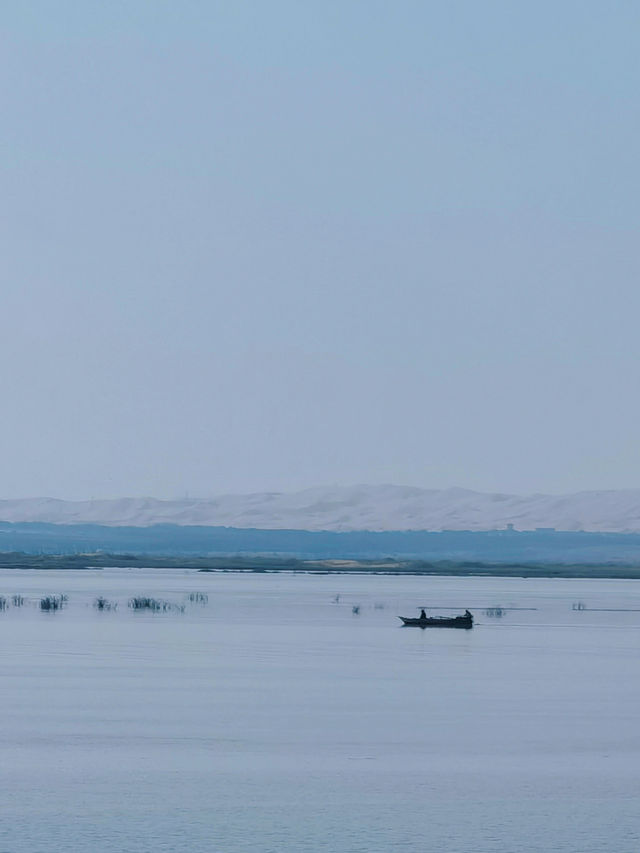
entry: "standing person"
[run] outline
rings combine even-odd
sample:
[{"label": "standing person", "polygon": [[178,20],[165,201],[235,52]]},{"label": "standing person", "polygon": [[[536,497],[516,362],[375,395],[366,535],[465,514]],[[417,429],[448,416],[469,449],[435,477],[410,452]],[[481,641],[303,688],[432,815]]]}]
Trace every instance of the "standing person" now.
[{"label": "standing person", "polygon": [[422,610],[421,608],[420,619],[425,620],[427,619],[427,616],[424,607]]}]

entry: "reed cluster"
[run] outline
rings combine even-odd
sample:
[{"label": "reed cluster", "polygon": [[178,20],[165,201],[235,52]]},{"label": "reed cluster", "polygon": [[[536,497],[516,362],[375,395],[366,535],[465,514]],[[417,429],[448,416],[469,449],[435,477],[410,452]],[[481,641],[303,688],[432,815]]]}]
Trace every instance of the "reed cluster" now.
[{"label": "reed cluster", "polygon": [[154,612],[184,612],[184,605],[180,605],[160,599],[156,599],[144,596],[138,596],[129,599],[128,604],[129,608],[139,611],[144,610],[148,610]]},{"label": "reed cluster", "polygon": [[68,596],[64,594],[59,595],[51,595],[41,598],[39,605],[41,611],[51,612],[60,610],[65,606],[68,601]]},{"label": "reed cluster", "polygon": [[204,593],[198,592],[193,592],[188,594],[187,598],[190,603],[205,605],[208,603],[208,595]]},{"label": "reed cluster", "polygon": [[103,596],[99,596],[93,601],[93,606],[96,610],[103,611],[109,611],[116,610],[118,605],[117,602],[110,601]]}]

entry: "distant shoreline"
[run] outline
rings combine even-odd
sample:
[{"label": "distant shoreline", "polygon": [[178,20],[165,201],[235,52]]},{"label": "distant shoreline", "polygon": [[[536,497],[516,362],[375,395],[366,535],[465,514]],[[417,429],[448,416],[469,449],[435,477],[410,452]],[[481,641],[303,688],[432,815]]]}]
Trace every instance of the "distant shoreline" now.
[{"label": "distant shoreline", "polygon": [[107,553],[70,555],[10,553],[0,553],[0,570],[85,571],[109,568],[188,569],[208,573],[290,573],[316,575],[366,574],[396,576],[446,576],[601,579],[627,579],[640,580],[640,563],[599,564],[576,564],[552,562],[518,562],[474,561],[397,559],[357,560],[353,559],[307,560],[288,557],[266,556],[221,556],[189,557]]}]

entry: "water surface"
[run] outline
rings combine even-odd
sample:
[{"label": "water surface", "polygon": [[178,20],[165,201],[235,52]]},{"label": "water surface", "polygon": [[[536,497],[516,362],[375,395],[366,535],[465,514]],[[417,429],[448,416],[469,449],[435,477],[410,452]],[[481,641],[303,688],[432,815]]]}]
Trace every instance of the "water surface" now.
[{"label": "water surface", "polygon": [[[26,605],[0,614],[0,778],[3,793],[0,850],[15,853],[62,851],[233,853],[244,851],[374,851],[441,849],[458,853],[558,851],[616,853],[638,850],[640,612],[616,612],[617,608],[640,608],[640,581],[196,573],[191,571],[116,569],[93,572],[2,572],[0,594],[23,593]],[[472,631],[401,629],[396,615],[414,615],[419,605],[472,609],[477,625]],[[131,595],[147,594],[182,603],[193,590],[208,593],[208,606],[187,605],[185,613],[133,613],[125,605]],[[47,593],[68,593],[70,605],[61,613],[40,613],[36,598]],[[98,593],[120,602],[117,612],[97,613],[90,605]],[[484,609],[495,605],[536,609],[507,611],[501,619],[484,615]],[[610,611],[571,609],[576,602]]]}]

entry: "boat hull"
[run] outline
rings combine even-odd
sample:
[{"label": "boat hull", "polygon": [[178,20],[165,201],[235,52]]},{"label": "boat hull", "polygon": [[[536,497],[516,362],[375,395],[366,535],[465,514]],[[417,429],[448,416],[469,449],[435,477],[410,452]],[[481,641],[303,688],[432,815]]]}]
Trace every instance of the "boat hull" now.
[{"label": "boat hull", "polygon": [[427,619],[398,617],[402,621],[404,626],[410,627],[430,628],[428,627],[471,629],[473,626],[473,615],[465,616],[455,617],[427,617]]}]

